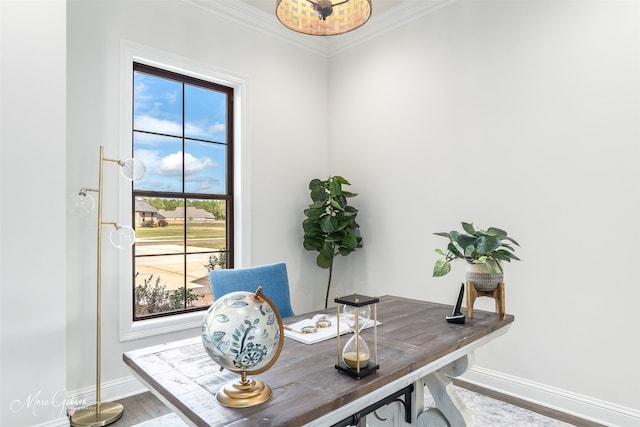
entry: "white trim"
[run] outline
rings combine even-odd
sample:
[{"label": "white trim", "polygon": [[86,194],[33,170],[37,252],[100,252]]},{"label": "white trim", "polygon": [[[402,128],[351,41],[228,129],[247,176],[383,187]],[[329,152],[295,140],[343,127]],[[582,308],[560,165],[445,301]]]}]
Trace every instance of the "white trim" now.
[{"label": "white trim", "polygon": [[366,24],[357,30],[337,36],[326,37],[305,35],[289,30],[279,23],[275,15],[275,1],[274,4],[273,13],[269,13],[240,1],[218,0],[182,0],[187,3],[229,20],[233,21],[319,55],[326,57],[330,57],[360,44],[411,21],[458,1],[459,0],[397,0],[397,4],[383,12],[377,14],[374,1],[372,16]]},{"label": "white trim", "polygon": [[539,405],[595,422],[613,427],[618,426],[625,427],[640,426],[640,411],[562,389],[480,367],[474,366],[460,378],[467,382]]},{"label": "white trim", "polygon": [[[101,392],[101,398],[102,402],[112,402],[134,395],[148,391],[134,376],[128,376],[122,378],[102,383]],[[66,401],[71,402],[82,402],[82,406],[95,403],[96,391],[94,385],[67,392]],[[69,418],[63,415],[62,417],[32,426],[33,427],[69,427]],[[70,404],[66,409],[75,406]]]},{"label": "white trim", "polygon": [[[137,380],[133,375],[124,377],[102,383],[101,390],[101,401],[106,402],[111,402],[148,391],[146,387]],[[68,393],[68,400],[72,400],[78,402],[82,402],[88,405],[95,403],[96,391],[93,385],[75,390]]]},{"label": "white trim", "polygon": [[[126,40],[121,40],[120,59],[120,89],[121,97],[119,158],[130,158],[132,103],[131,95],[133,86],[132,69],[134,61],[221,84],[234,89],[234,148],[235,152],[234,163],[235,262],[236,266],[249,265],[249,244],[250,228],[249,159],[248,116],[248,78],[216,67]],[[130,285],[131,287],[132,268],[130,251],[120,251],[118,264],[119,292],[119,335],[121,342],[198,327],[200,327],[204,312],[191,313],[133,322]],[[131,195],[130,184],[120,179],[119,196],[119,222],[125,224],[130,223],[131,213]]]},{"label": "white trim", "polygon": [[399,0],[397,5],[379,14],[375,14],[375,1],[374,4],[374,10],[370,19],[365,25],[353,32],[347,34],[351,37],[345,37],[339,36],[331,40],[330,50],[328,56],[332,56],[343,52],[417,19],[458,1],[459,0],[424,0],[420,1],[410,0]]},{"label": "white trim", "polygon": [[207,12],[217,15],[225,19],[230,20],[247,27],[301,48],[316,54],[327,57],[330,52],[329,39],[325,37],[320,37],[305,35],[289,30],[279,23],[275,15],[275,0],[274,3],[274,13],[270,14],[254,7],[252,7],[241,1],[215,0],[182,0],[191,5],[200,8]]},{"label": "white trim", "polygon": [[[134,395],[148,391],[133,375],[102,383],[101,388],[101,402],[113,402]],[[86,406],[94,404],[96,399],[96,390],[94,385],[67,392],[67,401],[72,402],[82,402],[82,406]],[[69,420],[66,416],[52,421],[48,423],[39,425],[33,427],[69,427]],[[68,405],[66,409],[70,409],[75,405]],[[75,409],[79,409],[78,405]]]}]

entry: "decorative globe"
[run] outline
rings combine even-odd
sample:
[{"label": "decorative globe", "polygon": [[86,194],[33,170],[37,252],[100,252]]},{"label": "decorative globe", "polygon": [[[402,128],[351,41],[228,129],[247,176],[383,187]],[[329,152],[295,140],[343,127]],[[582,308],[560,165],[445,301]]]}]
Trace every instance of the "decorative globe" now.
[{"label": "decorative globe", "polygon": [[251,374],[261,373],[268,369],[275,361],[279,355],[283,343],[282,324],[280,316],[272,302],[262,294],[260,287],[256,293],[239,291],[226,294],[212,304],[205,315],[202,325],[202,339],[205,350],[212,359],[222,367],[234,372],[245,372]]}]

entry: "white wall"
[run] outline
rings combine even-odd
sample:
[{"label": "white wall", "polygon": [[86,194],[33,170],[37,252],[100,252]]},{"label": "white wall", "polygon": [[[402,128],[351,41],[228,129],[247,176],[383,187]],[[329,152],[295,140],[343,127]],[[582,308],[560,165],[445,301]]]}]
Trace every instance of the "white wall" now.
[{"label": "white wall", "polygon": [[[251,165],[251,263],[287,261],[295,310],[301,312],[321,306],[327,272],[315,267],[312,253],[301,250],[302,209],[308,204],[307,183],[311,178],[340,173],[353,183],[365,248],[336,262],[333,292],[391,293],[452,304],[462,275],[462,265],[447,278],[431,279],[432,248],[442,243],[432,232],[453,229],[461,220],[504,227],[520,240],[523,262],[507,266],[507,310],[517,318],[508,334],[477,355],[477,365],[488,372],[487,378],[519,379],[631,414],[638,426],[640,373],[634,362],[640,356],[635,337],[633,302],[639,300],[633,277],[637,208],[637,141],[640,134],[639,4],[632,2],[459,2],[328,60],[180,2],[73,1],[66,2],[67,58],[65,83],[64,2],[0,2],[2,29],[2,114],[0,164],[1,223],[1,425],[28,426],[59,416],[51,405],[36,406],[36,412],[6,410],[12,401],[41,391],[41,397],[52,398],[55,391],[91,389],[94,378],[95,231],[93,223],[64,217],[65,195],[96,182],[98,145],[117,151],[119,132],[119,51],[121,38],[250,77],[248,141]],[[194,331],[123,343],[117,337],[116,254],[104,246],[103,381],[116,382],[130,375],[120,359],[123,351],[198,333]],[[47,251],[33,260],[22,255],[33,252],[32,242],[47,243]],[[114,190],[105,193],[105,216],[116,211]],[[39,223],[41,205],[49,206],[49,221]],[[30,278],[24,274],[36,265],[47,272]],[[19,211],[6,200],[19,200],[24,209]],[[496,382],[508,390],[514,381]]]},{"label": "white wall", "polygon": [[[329,131],[324,125],[328,105],[327,82],[327,59],[281,42],[264,34],[176,0],[159,2],[117,1],[69,1],[68,6],[68,126],[67,161],[69,165],[67,189],[69,193],[86,186],[97,185],[98,146],[104,144],[106,157],[118,154],[120,117],[120,40],[140,44],[208,67],[247,77],[248,81],[247,135],[241,141],[248,146],[250,186],[250,264],[285,261],[289,270],[293,305],[296,311],[302,312],[317,308],[322,296],[322,285],[310,290],[306,279],[321,276],[313,267],[314,257],[302,250],[302,210],[309,203],[307,186],[310,179],[327,174],[328,157],[326,143]],[[90,355],[94,353],[95,279],[95,219],[84,221],[70,217],[68,253],[68,386],[72,391],[91,386],[95,381],[95,365]],[[122,353],[127,350],[199,334],[198,329],[140,340],[120,342],[118,335],[117,251],[107,243],[103,247],[102,377],[104,382],[115,382],[131,374],[122,361]],[[105,167],[104,220],[113,219],[117,213],[118,174],[109,172]]]},{"label": "white wall", "polygon": [[[520,241],[522,262],[506,266],[506,309],[517,318],[509,333],[477,355],[477,365],[492,372],[552,388],[554,392],[636,412],[627,425],[640,425],[640,369],[635,362],[640,359],[636,328],[636,305],[640,295],[635,278],[638,206],[640,115],[640,4],[636,2],[547,2],[465,1],[451,5],[331,59],[330,68],[331,105],[330,170],[348,177],[359,196],[352,201],[359,209],[365,250],[348,261],[350,266],[336,270],[336,282],[353,283],[361,290],[378,294],[390,293],[453,304],[464,275],[461,264],[446,278],[431,278],[431,269],[437,256],[432,249],[446,242],[432,232],[458,229],[460,220],[504,228]],[[489,299],[481,306],[494,309]]]},{"label": "white wall", "polygon": [[0,1],[0,85],[1,115],[0,124],[0,320],[0,425],[20,427],[44,422],[64,415],[66,392],[66,298],[65,147],[66,143],[65,120],[65,2],[42,2]]}]

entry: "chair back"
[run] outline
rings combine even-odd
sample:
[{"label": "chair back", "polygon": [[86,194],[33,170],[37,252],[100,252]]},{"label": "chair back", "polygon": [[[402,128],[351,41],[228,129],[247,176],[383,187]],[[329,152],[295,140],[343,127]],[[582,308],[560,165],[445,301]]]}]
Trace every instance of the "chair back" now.
[{"label": "chair back", "polygon": [[287,271],[285,263],[276,263],[274,264],[264,265],[252,267],[233,269],[225,269],[211,270],[209,273],[209,278],[214,298],[216,299],[230,292],[243,291],[255,293],[259,286],[262,286],[263,292],[276,306],[282,318],[289,317],[294,315],[291,305]]}]

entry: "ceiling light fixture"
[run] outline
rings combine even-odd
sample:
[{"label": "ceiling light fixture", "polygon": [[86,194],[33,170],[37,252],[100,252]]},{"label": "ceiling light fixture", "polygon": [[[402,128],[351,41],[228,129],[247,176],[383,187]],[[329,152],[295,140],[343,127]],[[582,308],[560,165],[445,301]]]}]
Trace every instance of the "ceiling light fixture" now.
[{"label": "ceiling light fixture", "polygon": [[371,15],[371,0],[339,0],[334,2],[330,0],[276,0],[276,16],[284,26],[294,31],[304,34],[326,36],[342,34],[354,30],[367,22]]}]

